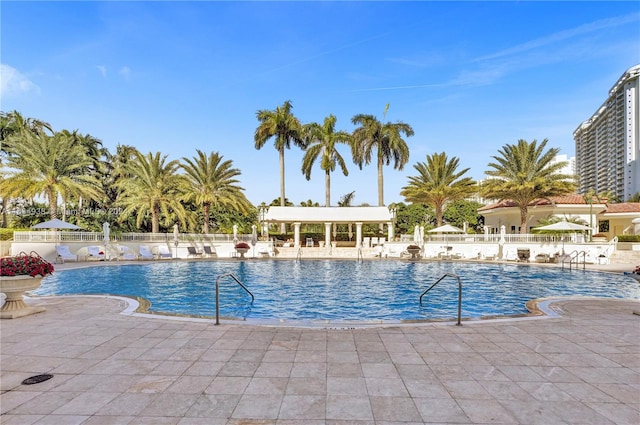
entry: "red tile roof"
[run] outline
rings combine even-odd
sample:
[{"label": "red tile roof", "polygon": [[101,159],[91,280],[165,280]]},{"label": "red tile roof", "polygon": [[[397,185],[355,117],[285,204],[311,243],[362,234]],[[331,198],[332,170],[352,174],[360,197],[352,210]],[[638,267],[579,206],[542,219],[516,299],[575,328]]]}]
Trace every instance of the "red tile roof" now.
[{"label": "red tile roof", "polygon": [[[571,194],[569,195],[549,197],[549,199],[537,199],[531,202],[528,206],[537,206],[557,204],[566,205],[585,205],[587,204],[583,196],[578,194]],[[607,205],[606,213],[629,213],[640,212],[640,203],[613,203]],[[517,206],[512,200],[504,200],[497,203],[487,205],[478,209],[478,211],[482,211],[500,208],[509,208]],[[593,204],[607,204],[603,201],[599,201],[594,197]]]}]

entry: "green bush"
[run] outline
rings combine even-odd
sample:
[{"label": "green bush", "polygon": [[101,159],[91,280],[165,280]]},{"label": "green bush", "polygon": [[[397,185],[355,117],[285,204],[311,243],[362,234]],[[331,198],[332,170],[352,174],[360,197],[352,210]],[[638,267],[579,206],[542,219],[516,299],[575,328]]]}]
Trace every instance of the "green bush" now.
[{"label": "green bush", "polygon": [[640,235],[617,235],[619,243],[620,242],[640,242]]},{"label": "green bush", "polygon": [[30,229],[16,228],[0,228],[0,239],[1,241],[5,241],[13,239],[13,235],[14,231],[27,231]]}]

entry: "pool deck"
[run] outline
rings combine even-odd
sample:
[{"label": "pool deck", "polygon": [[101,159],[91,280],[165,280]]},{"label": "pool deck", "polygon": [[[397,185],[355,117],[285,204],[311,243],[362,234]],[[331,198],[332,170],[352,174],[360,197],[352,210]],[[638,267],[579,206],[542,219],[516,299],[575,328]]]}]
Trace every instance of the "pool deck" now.
[{"label": "pool deck", "polygon": [[[608,299],[559,299],[548,303],[548,316],[463,322],[462,327],[449,322],[363,327],[302,327],[262,326],[224,322],[218,327],[211,322],[126,314],[127,302],[120,298],[99,297],[47,297],[34,300],[48,308],[45,312],[17,319],[0,321],[0,424],[209,424],[339,425],[388,424],[640,424],[640,314],[640,302]],[[52,379],[38,384],[22,385],[23,379],[45,373],[54,374]],[[597,268],[617,272],[620,264]]]}]

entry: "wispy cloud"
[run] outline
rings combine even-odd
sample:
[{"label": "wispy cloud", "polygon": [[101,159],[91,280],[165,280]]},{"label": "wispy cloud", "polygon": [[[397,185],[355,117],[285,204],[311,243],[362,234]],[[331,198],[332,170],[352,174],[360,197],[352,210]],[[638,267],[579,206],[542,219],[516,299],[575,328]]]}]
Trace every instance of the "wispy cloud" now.
[{"label": "wispy cloud", "polygon": [[99,71],[102,76],[106,78],[107,76],[107,70],[106,66],[101,65],[97,65],[96,67]]},{"label": "wispy cloud", "polygon": [[122,76],[125,80],[129,80],[131,76],[132,71],[131,70],[128,66],[123,66],[118,72],[118,74]]},{"label": "wispy cloud", "polygon": [[5,96],[13,96],[31,92],[40,93],[40,88],[27,77],[16,69],[6,64],[0,64],[0,95]]},{"label": "wispy cloud", "polygon": [[575,37],[595,32],[600,30],[613,28],[640,21],[640,12],[627,15],[618,17],[604,19],[581,25],[577,27],[557,32],[544,37],[539,38],[487,55],[476,58],[474,62],[486,61],[514,55],[555,44]]}]

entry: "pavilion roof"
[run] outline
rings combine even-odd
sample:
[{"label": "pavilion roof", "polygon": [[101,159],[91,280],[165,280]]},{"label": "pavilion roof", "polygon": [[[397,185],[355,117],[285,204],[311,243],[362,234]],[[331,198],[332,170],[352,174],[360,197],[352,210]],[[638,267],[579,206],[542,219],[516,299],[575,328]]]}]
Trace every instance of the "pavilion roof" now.
[{"label": "pavilion roof", "polygon": [[358,222],[367,223],[381,223],[388,222],[393,220],[393,216],[388,207],[286,207],[270,206],[264,216],[264,221],[271,223],[291,223],[295,222],[306,223],[354,223]]}]

